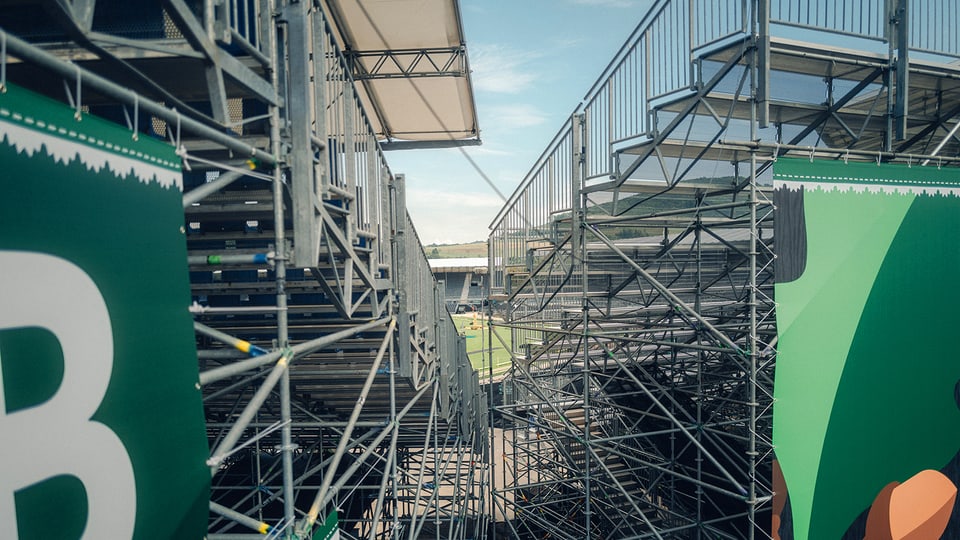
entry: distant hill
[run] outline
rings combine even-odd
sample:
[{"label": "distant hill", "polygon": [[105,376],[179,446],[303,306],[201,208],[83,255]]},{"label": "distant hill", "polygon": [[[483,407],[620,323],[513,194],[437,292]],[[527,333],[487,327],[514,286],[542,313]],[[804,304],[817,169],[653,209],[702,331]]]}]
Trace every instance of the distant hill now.
[{"label": "distant hill", "polygon": [[425,246],[424,251],[429,259],[458,258],[487,257],[487,245],[485,241],[474,242],[461,244],[433,244]]}]

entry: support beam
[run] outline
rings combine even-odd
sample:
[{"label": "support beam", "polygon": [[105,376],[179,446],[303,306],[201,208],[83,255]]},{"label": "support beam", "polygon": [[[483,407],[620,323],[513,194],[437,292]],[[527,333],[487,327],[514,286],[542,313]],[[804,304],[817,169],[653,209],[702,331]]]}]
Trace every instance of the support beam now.
[{"label": "support beam", "polygon": [[595,230],[590,229],[594,237],[598,239],[648,282],[662,295],[669,300],[672,306],[680,309],[704,327],[718,341],[730,349],[730,354],[743,354],[744,351],[697,312],[678,297],[666,286],[661,283],[652,275],[634,261],[602,234]]},{"label": "support beam", "polygon": [[896,150],[899,153],[904,153],[916,144],[932,134],[942,127],[944,123],[953,120],[960,123],[960,106],[956,106],[943,114],[939,115],[937,121],[931,122],[918,131],[913,137],[899,145]]},{"label": "support beam", "polygon": [[796,145],[801,142],[804,138],[815,130],[821,127],[824,122],[838,111],[851,100],[856,97],[868,86],[883,74],[883,70],[877,69],[860,81],[857,85],[838,100],[834,101],[829,107],[818,114],[816,118],[808,122],[806,126],[795,136],[791,140],[787,145]]},{"label": "support beam", "polygon": [[[290,175],[294,243],[295,247],[293,265],[299,267],[317,267],[320,251],[321,231],[318,207],[322,204],[314,162],[314,155],[312,143],[313,93],[310,80],[312,45],[311,19],[309,15],[310,2],[298,2],[287,5],[282,12],[286,25],[287,40],[290,45],[287,51],[289,68],[288,79],[290,87],[299,90],[288,92],[286,116],[292,120],[285,131],[289,136],[290,152],[286,158],[289,165]],[[322,71],[316,74],[318,80],[325,81],[326,73]],[[325,63],[320,62],[313,65],[322,69]],[[317,135],[326,137],[326,133]]]},{"label": "support beam", "polygon": [[[184,0],[163,0],[164,8],[183,35],[194,48],[204,53],[210,66],[214,66],[263,101],[270,105],[278,105],[279,101],[276,88],[272,86],[269,82],[249,69],[239,60],[222,49],[210,39],[203,25],[196,17]],[[211,91],[218,90],[211,87]]]},{"label": "support beam", "polygon": [[341,474],[338,480],[330,486],[324,498],[315,498],[310,510],[302,521],[298,533],[298,538],[308,538],[307,534],[311,532],[316,522],[319,510],[328,504],[339,490],[348,480],[373,454],[387,436],[392,433],[394,425],[398,424],[407,414],[413,406],[432,386],[428,385],[423,387],[397,415],[395,419],[388,424],[367,447],[363,453],[356,457],[353,464]]},{"label": "support beam", "polygon": [[[258,531],[260,534],[255,537],[261,538],[271,530],[268,524],[252,518],[210,500],[209,505],[211,512],[215,513],[251,529]],[[237,535],[246,539],[249,535]]]},{"label": "support beam", "polygon": [[245,175],[235,171],[225,171],[213,181],[204,183],[188,192],[183,194],[183,207],[187,208],[209,196],[220,191]]},{"label": "support beam", "polygon": [[242,352],[247,353],[252,356],[260,356],[268,353],[267,351],[245,340],[240,339],[195,321],[194,326],[195,331],[206,336],[229,345]]},{"label": "support beam", "polygon": [[79,72],[81,74],[82,84],[118,101],[118,102],[132,106],[136,103],[141,110],[165,121],[170,127],[181,127],[187,131],[241,155],[250,157],[269,165],[274,165],[278,161],[273,155],[243,142],[239,139],[224,133],[192,118],[184,116],[172,109],[139,95],[135,92],[117,84],[106,78],[85,70],[74,64],[62,60],[0,29],[0,35],[5,41],[8,52],[21,59],[44,67],[69,80],[75,80]]},{"label": "support beam", "polygon": [[442,77],[466,77],[466,49],[460,45],[456,47],[378,50],[348,51],[345,56],[352,67],[354,80],[369,80],[399,78]]},{"label": "support beam", "polygon": [[290,362],[295,358],[291,350],[287,349],[278,360],[268,375],[218,446],[211,453],[211,457],[207,460],[207,464],[211,469],[211,474],[216,474],[220,469],[221,464],[233,451],[240,438],[250,423],[258,413],[261,407],[288,368]]},{"label": "support beam", "polygon": [[223,75],[223,70],[215,64],[210,64],[205,67],[205,74],[210,104],[213,117],[216,121],[225,126],[230,125],[231,121],[226,91],[226,87]]},{"label": "support beam", "polygon": [[483,142],[478,138],[470,139],[435,141],[414,141],[390,140],[380,143],[381,149],[387,151],[438,149],[456,148],[472,146],[480,146]]}]

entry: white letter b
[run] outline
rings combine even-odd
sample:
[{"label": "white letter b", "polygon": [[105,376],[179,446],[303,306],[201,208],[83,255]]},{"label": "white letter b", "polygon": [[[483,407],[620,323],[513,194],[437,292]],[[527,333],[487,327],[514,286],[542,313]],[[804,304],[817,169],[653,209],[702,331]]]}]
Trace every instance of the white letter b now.
[{"label": "white letter b", "polygon": [[[44,328],[57,337],[63,352],[63,379],[55,394],[44,403],[11,413],[7,413],[3,387],[0,382],[0,430],[4,439],[3,457],[0,461],[0,522],[13,525],[14,537],[18,537],[14,496],[16,491],[58,475],[72,475],[81,481],[86,491],[88,513],[83,539],[130,539],[133,535],[136,516],[136,490],[132,464],[124,446],[116,434],[106,425],[90,420],[105,396],[113,366],[113,341],[109,312],[97,286],[83,270],[65,259],[40,253],[17,251],[0,251],[0,330],[30,327]],[[0,362],[31,362],[32,358],[2,357]],[[60,509],[49,508],[53,520]]]}]

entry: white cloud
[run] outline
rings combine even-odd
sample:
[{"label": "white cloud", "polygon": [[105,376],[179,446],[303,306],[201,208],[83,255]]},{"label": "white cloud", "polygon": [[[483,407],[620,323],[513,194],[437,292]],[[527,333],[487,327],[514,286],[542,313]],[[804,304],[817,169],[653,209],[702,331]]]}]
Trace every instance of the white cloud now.
[{"label": "white cloud", "polygon": [[475,192],[466,192],[454,193],[449,191],[426,188],[422,190],[408,184],[407,201],[407,208],[423,244],[460,243],[486,239],[489,234],[488,225],[503,206],[503,202],[495,193]]},{"label": "white cloud", "polygon": [[470,60],[473,83],[476,90],[495,93],[515,94],[528,90],[537,78],[529,66],[539,55],[533,52],[520,50],[504,45],[489,45],[480,44],[470,47]]},{"label": "white cloud", "polygon": [[531,127],[543,124],[547,119],[547,115],[541,110],[534,106],[527,104],[513,104],[511,105],[500,105],[488,107],[486,112],[490,120],[500,128],[514,129],[519,128]]},{"label": "white cloud", "polygon": [[[468,208],[493,208],[498,210],[504,204],[501,198],[489,189],[489,193],[481,191],[455,193],[450,191],[426,188],[422,189],[408,185],[407,200],[407,207],[419,207],[433,209],[449,208],[453,210]],[[481,180],[478,188],[487,189],[486,184]]]},{"label": "white cloud", "polygon": [[497,149],[485,143],[484,145],[472,147],[467,151],[472,157],[483,156],[512,156],[516,153],[510,150]]}]

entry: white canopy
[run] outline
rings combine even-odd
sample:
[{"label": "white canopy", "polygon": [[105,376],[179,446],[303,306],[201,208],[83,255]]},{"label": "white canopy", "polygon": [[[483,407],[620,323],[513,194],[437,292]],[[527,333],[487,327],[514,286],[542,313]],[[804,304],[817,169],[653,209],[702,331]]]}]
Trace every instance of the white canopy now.
[{"label": "white canopy", "polygon": [[458,0],[327,0],[325,4],[345,53],[354,61],[354,76],[358,81],[358,92],[366,107],[378,136],[387,141],[418,141],[422,143],[438,143],[461,144],[466,141],[478,142],[479,131],[459,9]]}]

